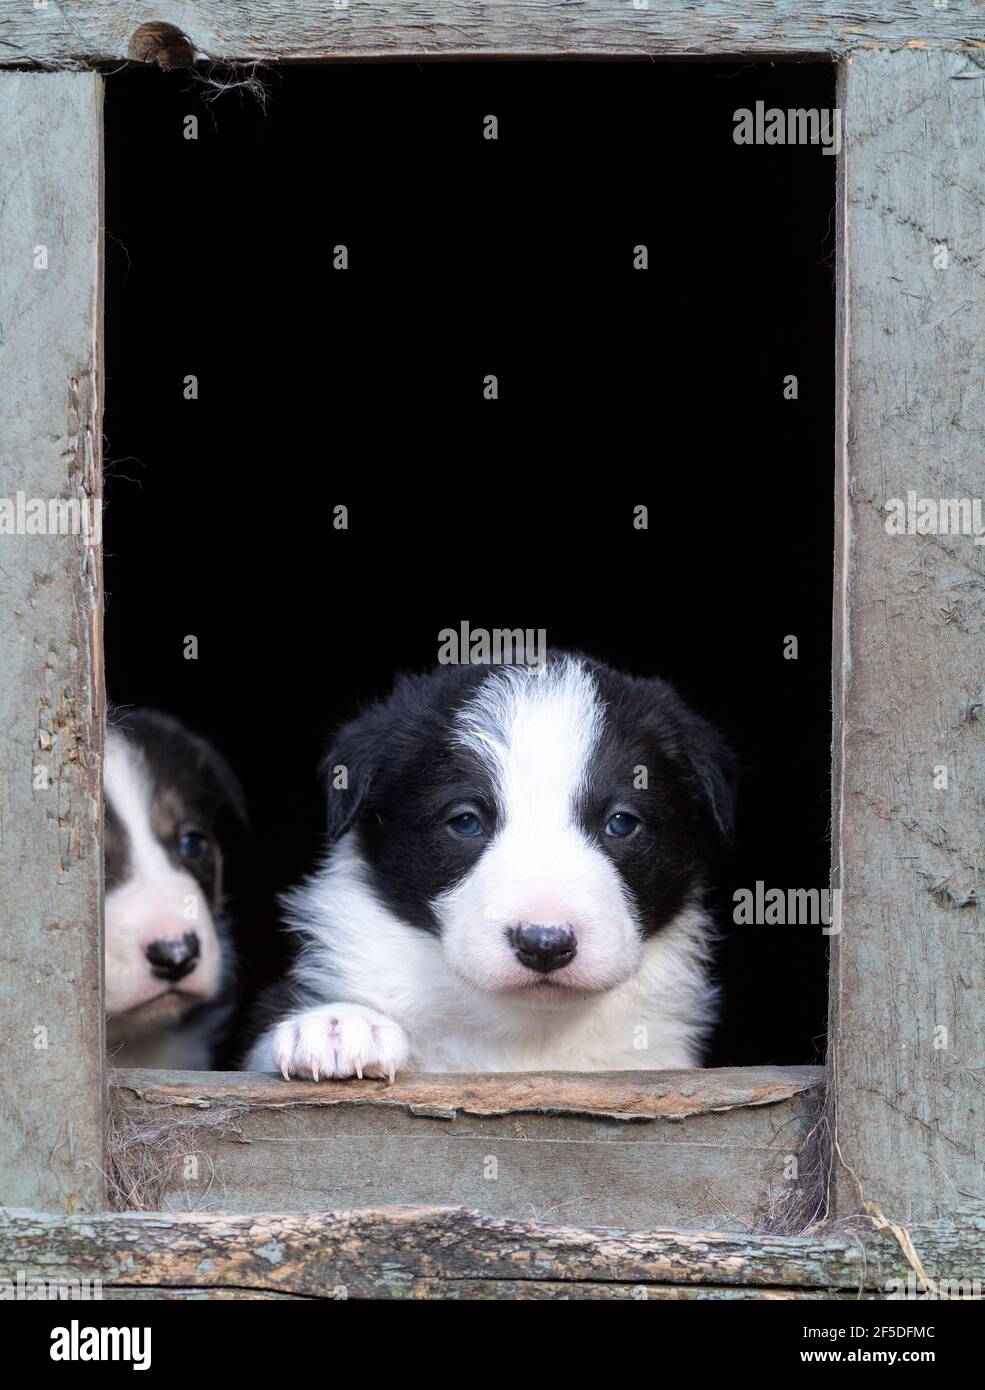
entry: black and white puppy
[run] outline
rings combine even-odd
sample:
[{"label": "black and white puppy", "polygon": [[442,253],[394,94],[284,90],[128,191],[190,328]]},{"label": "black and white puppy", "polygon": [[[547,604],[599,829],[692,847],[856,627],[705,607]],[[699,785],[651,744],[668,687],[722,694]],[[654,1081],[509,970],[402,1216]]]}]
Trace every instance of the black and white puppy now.
[{"label": "black and white puppy", "polygon": [[237,778],[213,746],[170,716],[147,709],[110,714],[104,764],[105,844],[105,978],[108,1048],[114,1065],[203,1069],[210,1066],[212,1047],[226,1014],[232,962],[228,925],[223,909],[223,849],[246,824],[245,800]]},{"label": "black and white puppy", "polygon": [[304,940],[289,988],[266,1004],[267,1026],[248,1055],[247,1066],[299,1077],[390,1076],[404,1066],[433,1071],[679,1068],[697,1066],[717,1009],[708,971],[711,924],[704,902],[718,845],[732,833],[735,762],[721,737],[662,680],[632,678],[586,658],[565,655],[540,666],[451,666],[400,680],[390,697],[344,727],[328,760],[329,850],[321,868],[286,900],[290,922]]}]

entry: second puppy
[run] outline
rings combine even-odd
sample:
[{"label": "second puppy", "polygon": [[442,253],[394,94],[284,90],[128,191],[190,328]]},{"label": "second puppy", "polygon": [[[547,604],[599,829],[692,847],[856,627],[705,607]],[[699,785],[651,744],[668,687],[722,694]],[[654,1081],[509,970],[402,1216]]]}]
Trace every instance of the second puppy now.
[{"label": "second puppy", "polygon": [[237,779],[216,749],[173,717],[149,709],[113,714],[108,726],[104,767],[105,819],[105,975],[108,1046],[114,1065],[209,1069],[213,1045],[226,1018],[233,950],[224,909],[224,854],[246,824],[245,800]]}]

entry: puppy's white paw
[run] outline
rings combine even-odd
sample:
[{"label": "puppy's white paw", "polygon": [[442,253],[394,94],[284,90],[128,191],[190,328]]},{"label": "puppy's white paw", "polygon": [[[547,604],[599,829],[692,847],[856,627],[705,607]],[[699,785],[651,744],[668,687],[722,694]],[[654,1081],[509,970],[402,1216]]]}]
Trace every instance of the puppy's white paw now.
[{"label": "puppy's white paw", "polygon": [[386,1077],[392,1082],[396,1072],[405,1065],[409,1052],[408,1040],[402,1029],[384,1016],[364,1006],[348,1003],[335,1003],[294,1015],[276,1028],[271,1042],[275,1064],[285,1078],[302,1077],[314,1080],[353,1077]]}]

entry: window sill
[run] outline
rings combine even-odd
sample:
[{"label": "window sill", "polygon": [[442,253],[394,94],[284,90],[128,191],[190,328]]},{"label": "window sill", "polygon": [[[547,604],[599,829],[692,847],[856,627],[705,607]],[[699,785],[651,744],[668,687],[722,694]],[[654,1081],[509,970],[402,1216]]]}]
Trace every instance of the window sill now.
[{"label": "window sill", "polygon": [[270,1074],[119,1071],[113,1073],[111,1161],[118,1206],[140,1209],[303,1212],[401,1204],[465,1206],[495,1217],[636,1229],[667,1226],[735,1231],[791,1229],[812,1200],[810,1173],[816,1165],[816,1134],[823,1092],[823,1069],[815,1067],[754,1067],[670,1072],[472,1074],[404,1074],[393,1085],[378,1081],[287,1082]]}]

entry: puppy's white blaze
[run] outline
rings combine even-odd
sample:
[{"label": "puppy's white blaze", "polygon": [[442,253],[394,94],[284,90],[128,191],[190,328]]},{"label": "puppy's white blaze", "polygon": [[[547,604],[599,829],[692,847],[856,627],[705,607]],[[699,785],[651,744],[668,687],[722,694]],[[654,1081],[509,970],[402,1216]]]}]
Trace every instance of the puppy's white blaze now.
[{"label": "puppy's white blaze", "polygon": [[[220,947],[208,905],[191,873],[173,866],[153,831],[151,813],[153,794],[150,778],[139,750],[113,729],[108,729],[104,771],[104,794],[129,841],[129,873],[127,879],[111,888],[105,898],[106,1011],[115,1015],[145,1004],[165,991],[165,983],[153,976],[145,951],[152,941],[179,939],[192,930],[198,935],[201,955],[194,969],[177,984],[181,994],[196,999],[214,999],[220,983]],[[188,899],[193,899],[194,917],[186,916]]]},{"label": "puppy's white blaze", "polygon": [[638,969],[643,945],[621,878],[603,852],[585,836],[576,819],[577,800],[586,787],[589,763],[604,727],[603,709],[594,680],[579,661],[569,659],[550,668],[506,667],[490,674],[456,719],[456,739],[483,762],[496,790],[500,830],[468,876],[435,901],[449,963],[457,973],[480,988],[496,990],[543,988],[543,977],[519,964],[506,934],[521,922],[570,926],[577,938],[575,961],[551,976],[551,984],[585,990],[608,989]]},{"label": "puppy's white blaze", "polygon": [[583,783],[588,761],[602,730],[603,712],[594,680],[580,662],[570,659],[549,668],[503,667],[492,671],[456,718],[456,741],[469,749],[483,762],[492,778],[504,821],[531,835],[543,835],[571,825],[575,801]]},{"label": "puppy's white blaze", "polygon": [[172,870],[163,847],[154,835],[150,817],[152,790],[149,777],[140,750],[110,728],[107,733],[104,767],[104,785],[106,796],[116,816],[126,831],[130,849],[132,877],[150,880]]}]

